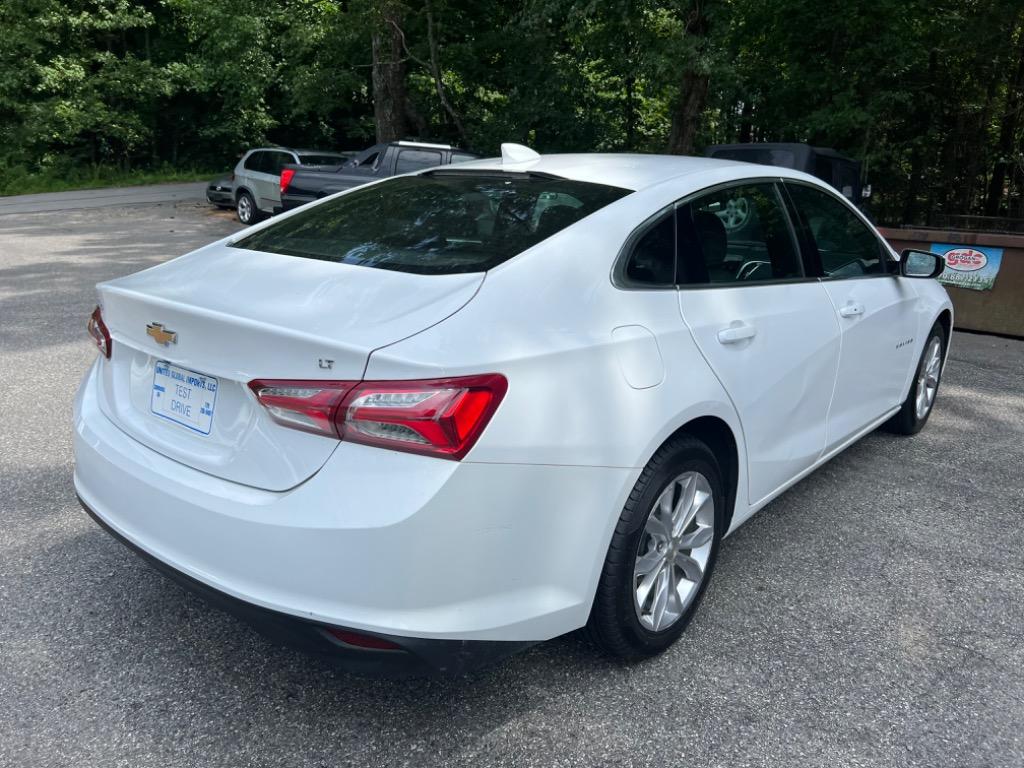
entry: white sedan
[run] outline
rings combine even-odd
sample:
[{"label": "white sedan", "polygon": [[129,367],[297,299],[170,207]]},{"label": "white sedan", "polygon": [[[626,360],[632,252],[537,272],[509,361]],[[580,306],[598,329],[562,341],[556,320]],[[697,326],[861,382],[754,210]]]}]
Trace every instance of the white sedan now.
[{"label": "white sedan", "polygon": [[365,672],[460,672],[586,625],[600,648],[628,660],[655,654],[672,644],[691,619],[709,582],[722,538],[783,491],[877,426],[912,435],[926,423],[933,406],[950,338],[952,305],[935,278],[943,266],[936,255],[911,250],[898,257],[855,207],[814,177],[778,168],[710,159],[627,155],[540,155],[508,144],[500,157],[398,177],[335,195],[151,269],[102,284],[89,329],[101,353],[82,382],[75,404],[76,490],[96,521],[166,573],[276,636]]}]

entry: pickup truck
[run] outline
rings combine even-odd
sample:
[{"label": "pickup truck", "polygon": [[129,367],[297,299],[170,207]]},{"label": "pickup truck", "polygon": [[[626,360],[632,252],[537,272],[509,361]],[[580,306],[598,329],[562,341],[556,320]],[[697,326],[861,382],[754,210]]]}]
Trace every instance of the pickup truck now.
[{"label": "pickup truck", "polygon": [[405,141],[376,144],[342,164],[329,166],[283,165],[280,180],[281,206],[274,212],[287,211],[323,197],[375,180],[427,168],[475,159],[476,155],[447,145]]}]

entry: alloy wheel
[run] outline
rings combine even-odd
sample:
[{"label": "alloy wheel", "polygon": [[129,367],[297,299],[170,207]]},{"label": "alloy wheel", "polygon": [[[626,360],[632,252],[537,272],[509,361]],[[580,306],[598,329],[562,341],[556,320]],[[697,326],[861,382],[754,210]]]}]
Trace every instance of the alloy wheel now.
[{"label": "alloy wheel", "polygon": [[922,365],[918,376],[915,409],[917,419],[922,419],[928,414],[934,403],[941,373],[941,343],[939,337],[933,337],[930,341],[924,356]]},{"label": "alloy wheel", "polygon": [[699,591],[704,578],[713,545],[715,513],[712,490],[707,478],[699,472],[689,471],[681,474],[671,481],[659,496],[649,514],[638,547],[634,568],[634,605],[638,619],[645,629],[655,632],[665,631],[681,618]]},{"label": "alloy wheel", "polygon": [[252,210],[252,204],[248,196],[244,195],[238,199],[237,211],[240,222],[248,224],[251,220],[253,211]]}]

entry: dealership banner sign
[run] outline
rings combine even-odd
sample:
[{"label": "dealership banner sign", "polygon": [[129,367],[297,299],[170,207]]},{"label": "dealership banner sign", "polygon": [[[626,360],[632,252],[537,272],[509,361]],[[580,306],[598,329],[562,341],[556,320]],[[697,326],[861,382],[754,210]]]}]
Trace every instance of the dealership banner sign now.
[{"label": "dealership banner sign", "polygon": [[931,244],[931,251],[943,257],[945,261],[945,268],[938,278],[939,282],[951,286],[974,290],[992,290],[1001,264],[1003,249],[978,246],[966,246],[950,244]]}]

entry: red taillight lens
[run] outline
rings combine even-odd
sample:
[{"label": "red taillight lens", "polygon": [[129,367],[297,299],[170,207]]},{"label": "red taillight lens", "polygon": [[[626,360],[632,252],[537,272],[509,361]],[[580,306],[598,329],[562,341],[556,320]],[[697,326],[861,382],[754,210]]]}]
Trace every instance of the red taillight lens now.
[{"label": "red taillight lens", "polygon": [[507,390],[507,381],[502,375],[491,374],[426,381],[362,382],[348,394],[343,405],[342,438],[349,441],[460,460],[467,454],[487,424]]},{"label": "red taillight lens", "polygon": [[110,359],[112,350],[112,341],[108,330],[102,318],[101,308],[97,306],[92,313],[88,322],[87,327],[89,333],[101,353],[105,358]]},{"label": "red taillight lens", "polygon": [[295,169],[283,169],[281,173],[279,181],[280,193],[284,194],[290,183],[295,173]]},{"label": "red taillight lens", "polygon": [[432,380],[379,382],[253,381],[249,385],[275,421],[283,425],[358,443],[458,460],[469,452],[493,415],[507,390],[507,380],[499,374],[482,375]]},{"label": "red taillight lens", "polygon": [[325,630],[332,636],[345,644],[361,648],[377,650],[401,650],[400,646],[390,641],[377,637],[358,633],[351,631],[330,627]]},{"label": "red taillight lens", "polygon": [[335,415],[346,394],[355,386],[355,382],[294,380],[256,380],[249,383],[250,388],[275,421],[284,426],[336,438],[340,437],[335,420]]}]

